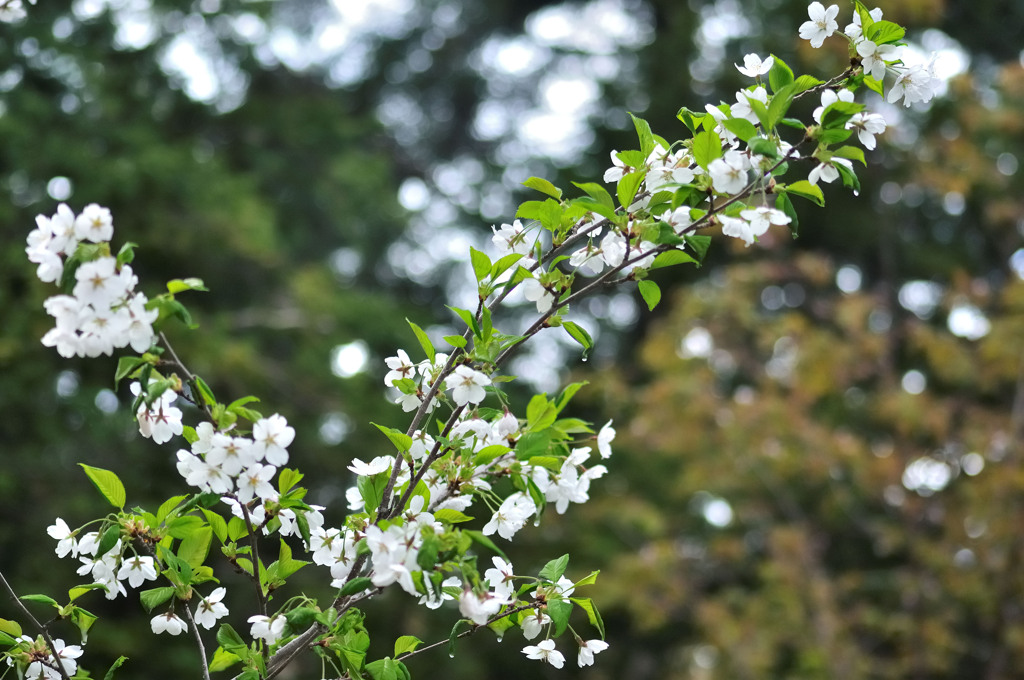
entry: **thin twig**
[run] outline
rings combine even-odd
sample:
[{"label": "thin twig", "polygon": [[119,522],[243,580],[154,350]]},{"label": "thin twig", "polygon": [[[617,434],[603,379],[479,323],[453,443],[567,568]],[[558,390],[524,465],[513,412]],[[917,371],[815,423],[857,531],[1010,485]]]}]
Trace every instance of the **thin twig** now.
[{"label": "thin twig", "polygon": [[203,680],[210,680],[209,668],[208,667],[205,647],[190,609],[186,604],[184,608],[189,625],[199,649],[203,676]]},{"label": "thin twig", "polygon": [[4,576],[0,571],[0,583],[2,583],[7,593],[16,606],[23,614],[43,636],[46,643],[55,662],[55,667],[63,680],[70,680],[70,679],[59,657],[54,643],[45,625],[41,624],[27,608],[17,595]]},{"label": "thin twig", "polygon": [[[456,635],[455,639],[467,637],[474,634],[479,630],[490,624],[519,612],[538,607],[534,602],[530,604],[521,605],[504,612],[489,620],[484,625],[475,625],[471,628]],[[451,637],[430,644],[402,654],[394,658],[397,661],[401,661],[415,655],[435,648],[450,642]]]}]

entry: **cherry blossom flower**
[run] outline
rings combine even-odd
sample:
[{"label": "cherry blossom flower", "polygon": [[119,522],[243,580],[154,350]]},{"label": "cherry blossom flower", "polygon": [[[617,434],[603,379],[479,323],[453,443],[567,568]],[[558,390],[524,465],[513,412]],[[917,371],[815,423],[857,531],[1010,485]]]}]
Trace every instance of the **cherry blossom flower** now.
[{"label": "cherry blossom flower", "polygon": [[859,139],[866,149],[873,150],[876,146],[875,135],[883,133],[886,128],[886,123],[884,118],[880,114],[860,112],[853,115],[846,125],[846,129],[856,130]]},{"label": "cherry blossom flower", "polygon": [[250,637],[263,639],[269,644],[273,644],[281,638],[287,620],[282,616],[270,617],[262,615],[253,615],[246,620],[251,624]]},{"label": "cherry blossom flower", "polygon": [[186,622],[172,612],[156,616],[151,619],[151,629],[154,634],[164,633],[165,632],[171,635],[178,635],[187,628]]},{"label": "cherry blossom flower", "polygon": [[767,107],[767,90],[762,86],[758,86],[752,90],[741,90],[736,93],[736,102],[730,108],[731,113],[734,118],[739,118],[744,119],[756,125],[760,122],[750,103],[754,99]]},{"label": "cherry blossom flower", "polygon": [[534,639],[541,631],[544,626],[551,623],[551,619],[547,614],[540,610],[533,610],[530,614],[523,619],[521,625],[523,635],[525,639],[530,640]]},{"label": "cherry blossom flower", "polygon": [[255,423],[253,430],[254,447],[257,461],[262,460],[279,467],[288,463],[288,455],[285,449],[293,442],[295,435],[294,429],[287,424],[287,420],[279,414],[275,414],[267,418],[261,419]]},{"label": "cherry blossom flower", "polygon": [[625,165],[623,161],[618,158],[618,151],[613,150],[609,153],[613,165],[604,172],[603,179],[605,183],[616,183],[629,173],[633,172],[634,168]]},{"label": "cherry blossom flower", "polygon": [[270,483],[277,471],[274,466],[255,463],[247,468],[237,479],[237,489],[236,494],[240,502],[247,503],[255,497],[264,500],[275,494],[274,488]]},{"label": "cherry blossom flower", "polygon": [[504,500],[499,508],[493,515],[491,519],[482,529],[483,535],[491,535],[496,532],[503,538],[510,541],[515,534],[524,527],[529,518],[535,514],[537,510],[536,506],[530,497],[521,492],[516,492]]},{"label": "cherry blossom flower", "polygon": [[226,593],[225,587],[217,587],[207,598],[202,598],[197,606],[194,618],[196,624],[206,629],[210,629],[215,625],[217,620],[229,614],[227,606],[221,603]]},{"label": "cherry blossom flower", "polygon": [[602,459],[607,459],[612,455],[611,444],[616,435],[616,430],[611,427],[613,421],[609,420],[599,431],[597,437],[597,444],[599,453]]},{"label": "cherry blossom flower", "polygon": [[734,194],[742,190],[747,185],[747,172],[750,166],[747,156],[735,150],[731,150],[725,153],[724,157],[715,159],[709,164],[708,171],[712,179],[714,190],[725,194]]},{"label": "cherry blossom flower", "polygon": [[478,404],[485,398],[486,394],[484,387],[491,384],[491,379],[481,372],[464,365],[459,365],[446,380],[446,387],[452,390],[452,397],[458,406],[463,406],[470,403]]},{"label": "cherry blossom flower", "polygon": [[[852,19],[852,23],[847,25],[844,30],[845,34],[856,43],[863,39],[861,18],[859,12],[854,11]],[[877,22],[881,20],[883,15],[883,10],[880,8],[875,8],[869,11],[869,15],[873,21]]]},{"label": "cherry blossom flower", "polygon": [[74,221],[74,229],[76,237],[82,241],[86,240],[96,243],[110,241],[113,235],[112,217],[109,209],[93,203],[86,206],[83,211]]},{"label": "cherry blossom flower", "polygon": [[522,281],[522,288],[524,295],[527,300],[535,303],[538,313],[547,313],[552,307],[555,300],[554,295],[547,289],[536,279],[531,278]]},{"label": "cherry blossom flower", "polygon": [[838,5],[832,5],[826,9],[820,2],[814,1],[808,7],[809,21],[803,23],[799,28],[799,36],[803,39],[809,40],[813,48],[820,48],[826,38],[830,37],[839,27],[835,20],[839,11]]},{"label": "cherry blossom flower", "polygon": [[563,654],[555,649],[555,642],[550,639],[546,639],[537,644],[524,647],[522,651],[528,658],[544,661],[559,669],[563,667],[565,660]]},{"label": "cherry blossom flower", "polygon": [[610,646],[602,640],[595,639],[587,641],[580,641],[580,648],[578,656],[578,665],[581,667],[593,665],[594,661],[594,655],[605,650]]},{"label": "cherry blossom flower", "polygon": [[932,99],[937,82],[932,72],[932,62],[925,66],[915,65],[900,74],[887,96],[887,101],[891,103],[898,102],[902,97],[907,108],[914,102],[926,103]]},{"label": "cherry blossom flower", "polygon": [[857,52],[862,58],[863,72],[880,81],[884,79],[887,67],[886,61],[894,61],[900,58],[901,46],[886,44],[880,46],[869,40],[863,40],[858,43],[856,48]]},{"label": "cherry blossom flower", "polygon": [[496,556],[491,558],[494,567],[489,569],[484,573],[484,577],[490,585],[496,595],[500,598],[510,600],[514,589],[513,579],[514,577],[512,564]]},{"label": "cherry blossom flower", "polygon": [[835,168],[835,164],[840,164],[852,170],[852,162],[846,158],[833,157],[829,162],[820,164],[811,170],[808,176],[808,181],[812,184],[816,184],[819,180],[830,183],[838,179],[840,175],[839,171]]},{"label": "cherry blossom flower", "polygon": [[78,545],[74,534],[64,520],[58,517],[55,521],[55,523],[47,528],[47,534],[59,541],[55,551],[58,558],[63,558],[69,554],[73,557],[77,557],[78,553]]},{"label": "cherry blossom flower", "polygon": [[741,74],[754,78],[769,73],[774,63],[774,57],[770,56],[766,59],[762,61],[758,54],[752,53],[744,56],[744,66],[734,64]]},{"label": "cherry blossom flower", "polygon": [[117,580],[123,580],[127,579],[131,587],[136,588],[140,587],[146,580],[157,580],[157,574],[153,558],[148,556],[136,556],[135,557],[124,559],[117,574]]},{"label": "cherry blossom flower", "polygon": [[825,89],[821,94],[821,105],[812,112],[812,117],[819,123],[821,123],[821,117],[825,109],[829,106],[839,101],[850,102],[854,102],[854,94],[851,90],[847,89],[834,90],[830,89]]},{"label": "cherry blossom flower", "polygon": [[393,386],[396,381],[407,378],[414,379],[416,372],[416,367],[404,350],[399,349],[396,356],[386,358],[385,362],[389,370],[384,379],[385,386]]},{"label": "cherry blossom flower", "polygon": [[459,609],[461,614],[478,625],[486,625],[491,617],[497,614],[509,600],[495,593],[487,592],[480,595],[467,588],[459,597]]}]

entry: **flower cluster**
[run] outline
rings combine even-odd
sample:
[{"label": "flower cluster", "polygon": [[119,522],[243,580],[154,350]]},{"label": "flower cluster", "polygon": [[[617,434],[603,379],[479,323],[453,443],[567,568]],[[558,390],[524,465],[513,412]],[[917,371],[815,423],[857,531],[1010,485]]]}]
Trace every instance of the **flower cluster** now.
[{"label": "flower cluster", "polygon": [[188,484],[204,492],[231,496],[239,503],[248,503],[255,498],[265,501],[275,498],[276,491],[270,483],[279,468],[288,462],[287,448],[293,441],[295,433],[282,415],[274,414],[255,423],[251,437],[233,436],[225,432],[217,432],[211,423],[205,422],[198,425],[195,430],[198,437],[191,445],[191,451],[180,449],[177,454],[177,470]]},{"label": "flower cluster", "polygon": [[130,346],[137,352],[145,352],[154,341],[153,323],[159,315],[157,311],[147,309],[147,297],[133,290],[138,280],[129,264],[118,265],[117,259],[109,255],[108,243],[114,232],[109,210],[92,203],[77,217],[66,204],[60,204],[52,217],[36,216],[37,227],[28,235],[26,251],[29,260],[37,265],[37,275],[43,282],[56,283],[62,280],[66,263],[62,257],[74,254],[80,242],[102,244],[94,259],[81,263],[74,272],[75,283],[71,295],[52,296],[45,302],[45,309],[55,320],[55,327],[41,338],[44,345],[55,348],[63,357],[111,355],[114,349]]},{"label": "flower cluster", "polygon": [[19,671],[19,676],[34,680],[60,680],[63,676],[58,668],[58,663],[68,677],[75,676],[78,669],[77,659],[84,653],[80,645],[66,645],[63,639],[57,638],[53,640],[54,652],[49,648],[45,640],[41,637],[33,639],[25,634],[17,638],[17,653],[8,655],[7,662],[10,667],[16,666],[16,659],[22,667]]}]

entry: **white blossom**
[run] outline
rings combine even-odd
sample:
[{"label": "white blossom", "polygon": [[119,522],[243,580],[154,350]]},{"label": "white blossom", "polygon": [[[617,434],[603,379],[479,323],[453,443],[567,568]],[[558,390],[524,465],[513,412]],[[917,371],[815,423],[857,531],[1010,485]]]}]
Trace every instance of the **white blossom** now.
[{"label": "white blossom", "polygon": [[809,40],[813,48],[820,48],[824,40],[829,37],[839,28],[835,20],[839,11],[838,5],[831,5],[826,9],[820,2],[814,1],[808,7],[809,21],[803,23],[799,28],[799,36],[803,39]]}]

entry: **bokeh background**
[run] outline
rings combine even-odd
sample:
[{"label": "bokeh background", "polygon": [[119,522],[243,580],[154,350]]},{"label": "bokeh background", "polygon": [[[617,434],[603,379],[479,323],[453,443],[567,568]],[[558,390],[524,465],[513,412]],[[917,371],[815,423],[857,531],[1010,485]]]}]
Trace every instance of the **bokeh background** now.
[{"label": "bokeh background", "polygon": [[[175,347],[221,396],[259,395],[264,413],[284,413],[299,433],[292,452],[332,522],[342,520],[351,457],[367,459],[391,448],[368,421],[405,427],[382,387],[383,358],[415,345],[404,316],[440,335],[455,325],[441,303],[465,300],[468,246],[487,242],[490,225],[511,221],[526,177],[540,175],[562,184],[599,178],[612,150],[636,146],[627,111],[641,114],[669,140],[687,135],[674,112],[732,98],[746,81],[733,67],[746,52],[779,53],[796,69],[822,76],[842,70],[846,57],[841,38],[816,51],[795,36],[807,13],[804,2],[736,0],[487,0],[78,0],[38,3],[22,24],[0,26],[0,310],[0,568],[20,592],[60,593],[77,582],[73,562],[55,562],[45,528],[59,515],[75,526],[104,513],[104,505],[75,462],[110,468],[127,481],[130,504],[150,505],[175,490],[174,448],[139,439],[131,423],[129,394],[111,384],[116,358],[65,361],[38,342],[51,323],[40,304],[51,291],[35,279],[22,251],[35,214],[97,202],[113,209],[116,241],[140,244],[135,267],[150,295],[170,277],[201,276],[213,292],[186,298],[200,330],[173,329]],[[908,109],[872,102],[893,127],[872,153],[859,198],[829,185],[826,210],[801,205],[800,239],[775,229],[749,250],[733,239],[716,239],[705,268],[657,273],[667,299],[649,315],[629,290],[594,298],[575,311],[598,338],[598,350],[587,364],[561,338],[544,338],[511,369],[536,389],[552,390],[568,379],[591,381],[575,402],[577,415],[619,430],[609,475],[594,485],[591,502],[526,533],[512,557],[524,574],[563,552],[572,552],[571,577],[602,570],[593,592],[605,618],[611,648],[581,672],[568,640],[565,671],[524,659],[517,631],[500,643],[482,631],[451,660],[442,649],[410,660],[419,678],[1024,678],[1024,171],[1023,4],[996,0],[888,0],[884,15],[907,26],[915,59],[934,53],[942,91],[930,105]],[[100,676],[119,653],[131,656],[118,678],[194,678],[197,664],[187,639],[153,638],[137,601],[94,598],[84,605],[106,616],[91,635],[85,664]],[[429,613],[396,592],[367,607],[376,653],[383,657],[397,634],[442,639],[458,615],[452,608]],[[300,571],[293,591],[328,597],[326,573]],[[287,678],[320,678],[318,663],[296,664]],[[240,626],[248,606],[239,587],[229,602]],[[842,2],[839,25],[848,24],[853,3]]]}]

